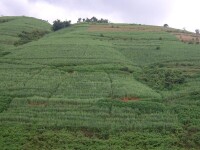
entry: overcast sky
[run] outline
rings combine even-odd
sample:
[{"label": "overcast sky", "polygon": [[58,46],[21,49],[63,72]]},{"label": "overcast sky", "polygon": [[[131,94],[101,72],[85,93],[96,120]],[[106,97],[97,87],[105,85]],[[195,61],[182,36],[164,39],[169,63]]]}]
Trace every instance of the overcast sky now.
[{"label": "overcast sky", "polygon": [[66,20],[70,20],[75,23],[79,17],[85,18],[95,16],[99,18],[109,19],[111,22],[118,23],[134,23],[154,25],[162,25],[166,23],[171,27],[182,29],[185,27],[187,31],[188,30],[193,31],[200,28],[200,17],[199,13],[200,5],[200,0],[0,0],[0,15],[6,16],[10,15],[15,16],[19,16],[23,15],[27,16],[36,17],[41,19],[48,20],[51,24],[52,21],[57,19]]}]

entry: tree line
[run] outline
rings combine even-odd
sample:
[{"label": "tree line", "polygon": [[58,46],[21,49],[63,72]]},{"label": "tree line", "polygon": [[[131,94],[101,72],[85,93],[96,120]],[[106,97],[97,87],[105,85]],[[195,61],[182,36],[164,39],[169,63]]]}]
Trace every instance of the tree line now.
[{"label": "tree line", "polygon": [[93,18],[88,19],[90,18],[78,18],[77,24],[78,23],[84,22],[89,23],[109,23],[109,20],[107,19],[102,19],[104,18],[99,19],[95,17],[91,17]]},{"label": "tree line", "polygon": [[[58,19],[53,22],[52,30],[55,31],[59,30],[63,28],[69,27],[71,25],[71,21],[69,20],[70,21],[65,20],[67,21],[62,21]],[[109,23],[109,20],[107,19],[102,19],[104,18],[99,19],[95,17],[91,17],[93,18],[88,19],[90,18],[78,18],[77,23],[83,23],[81,22],[86,23]]]}]

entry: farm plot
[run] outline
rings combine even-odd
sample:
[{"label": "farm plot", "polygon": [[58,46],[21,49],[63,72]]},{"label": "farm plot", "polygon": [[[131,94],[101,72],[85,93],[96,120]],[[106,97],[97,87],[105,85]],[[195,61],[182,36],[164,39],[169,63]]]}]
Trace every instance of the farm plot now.
[{"label": "farm plot", "polygon": [[[0,55],[0,146],[4,149],[108,149],[184,149],[192,148],[197,150],[199,146],[199,126],[200,122],[199,118],[199,99],[200,81],[199,77],[200,56],[199,45],[190,44],[186,44],[180,41],[173,35],[169,33],[164,29],[159,27],[134,25],[111,25],[77,24],[65,29],[47,35],[37,41],[32,42],[16,47],[10,43],[17,40],[16,34],[24,30],[30,31],[35,28],[30,24],[40,24],[39,28],[45,29],[50,26],[42,21],[41,25],[36,19],[33,23],[30,19],[22,17],[22,20],[13,20],[11,27],[20,26],[6,35],[0,36],[2,43],[0,47],[0,51],[4,55]],[[8,22],[0,24],[0,33],[9,31]],[[173,84],[172,88],[158,88],[169,84]],[[179,77],[184,79],[184,82],[174,84],[173,82],[179,81]],[[8,40],[7,44],[3,39]]]}]

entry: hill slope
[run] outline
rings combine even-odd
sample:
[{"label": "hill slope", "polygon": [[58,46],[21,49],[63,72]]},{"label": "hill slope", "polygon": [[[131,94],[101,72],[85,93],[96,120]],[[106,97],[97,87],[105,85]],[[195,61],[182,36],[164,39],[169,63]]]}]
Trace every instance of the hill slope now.
[{"label": "hill slope", "polygon": [[22,31],[30,32],[36,30],[43,30],[50,31],[51,27],[52,26],[48,23],[44,21],[37,19],[29,17],[12,17],[8,16],[6,17],[0,17],[0,52],[7,52],[7,50],[12,48],[15,42],[19,40],[19,36],[18,35],[22,33]]},{"label": "hill slope", "polygon": [[[180,31],[160,27],[135,25],[113,24],[104,25],[100,24],[77,24],[68,28],[49,34],[38,40],[16,47],[12,46],[13,42],[7,43],[3,43],[10,53],[0,57],[0,77],[1,81],[0,88],[0,116],[1,128],[0,145],[5,149],[100,149],[183,149],[192,148],[196,149],[199,147],[200,123],[199,117],[200,69],[200,46],[197,44],[187,44],[178,40],[174,33]],[[42,29],[50,29],[50,26],[45,22],[29,18],[21,18],[20,27],[16,26],[17,32],[12,31],[13,27],[5,29],[5,24],[11,23],[11,21],[0,24],[1,34],[0,38],[5,39],[4,35],[9,32],[8,41],[17,41],[16,35],[23,30],[31,30],[36,27]],[[27,26],[27,22],[31,22],[31,26]]]}]

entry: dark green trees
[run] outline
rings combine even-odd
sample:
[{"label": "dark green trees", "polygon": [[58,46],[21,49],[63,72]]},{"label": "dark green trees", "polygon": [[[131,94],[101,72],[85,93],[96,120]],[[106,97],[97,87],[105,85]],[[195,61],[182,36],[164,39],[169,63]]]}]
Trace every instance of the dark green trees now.
[{"label": "dark green trees", "polygon": [[84,19],[79,18],[77,22],[78,23],[80,23],[82,20],[82,22],[93,23],[109,23],[108,19],[102,19],[104,18],[99,19],[95,17],[91,17],[93,18],[88,19],[90,18],[84,18],[86,19],[82,18]]},{"label": "dark green trees", "polygon": [[63,22],[59,20],[55,20],[53,23],[53,25],[52,30],[55,31],[59,30],[66,27],[70,26],[71,22],[72,21],[63,21]]}]

